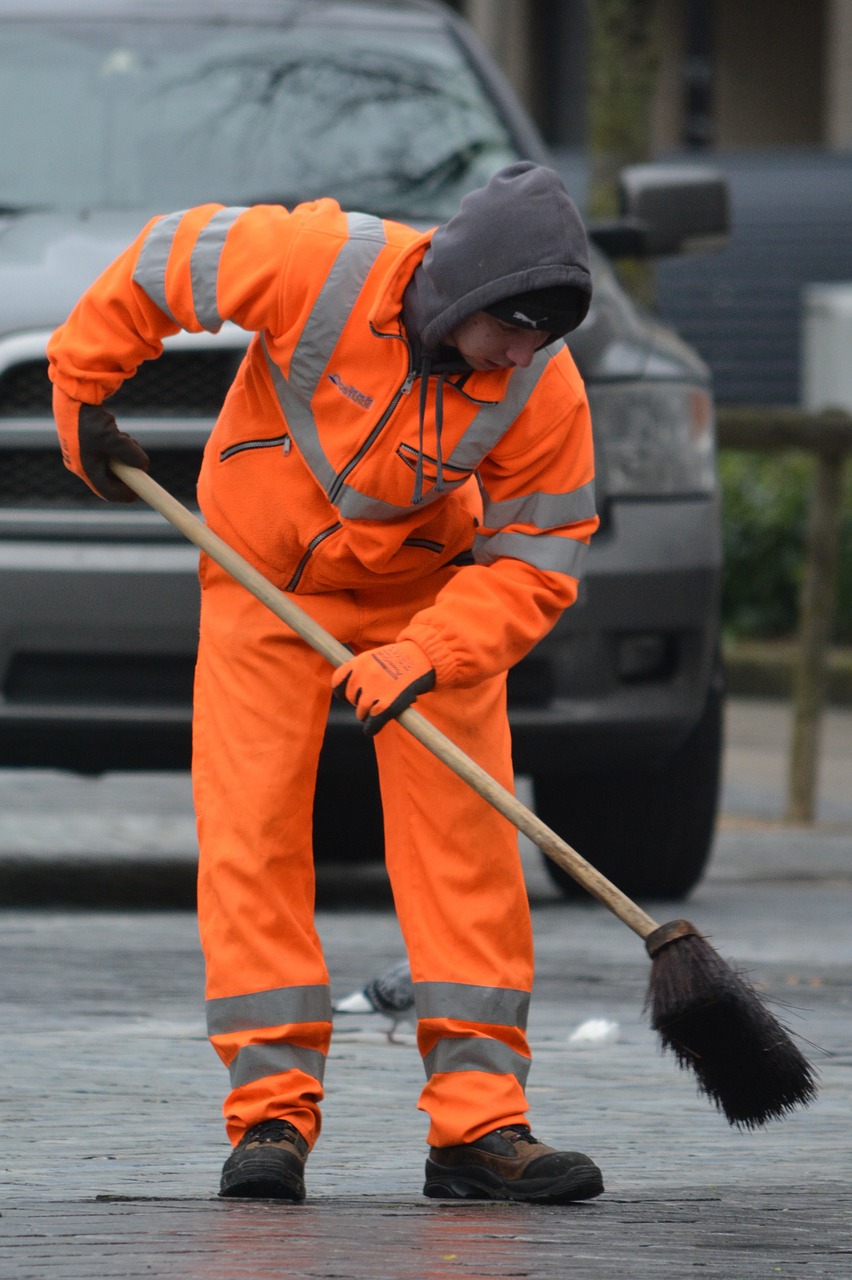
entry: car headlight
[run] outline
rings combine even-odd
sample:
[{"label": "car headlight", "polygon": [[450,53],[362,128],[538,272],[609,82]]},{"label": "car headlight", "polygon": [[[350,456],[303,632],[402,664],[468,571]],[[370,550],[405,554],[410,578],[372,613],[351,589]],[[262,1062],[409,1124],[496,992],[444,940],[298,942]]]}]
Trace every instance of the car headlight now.
[{"label": "car headlight", "polygon": [[707,388],[687,383],[654,382],[646,379],[588,386],[601,487],[608,497],[657,495],[678,496],[713,493],[716,483],[715,419],[711,395]]}]

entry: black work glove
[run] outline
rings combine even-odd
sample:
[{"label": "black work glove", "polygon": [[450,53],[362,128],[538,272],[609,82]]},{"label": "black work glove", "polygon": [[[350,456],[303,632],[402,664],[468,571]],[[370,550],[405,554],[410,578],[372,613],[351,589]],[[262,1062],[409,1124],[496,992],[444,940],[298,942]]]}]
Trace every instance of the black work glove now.
[{"label": "black work glove", "polygon": [[53,393],[53,409],[65,466],[85,481],[98,496],[112,502],[127,503],[137,501],[137,495],[112,472],[108,462],[113,459],[147,471],[150,465],[148,456],[132,437],[120,431],[113,415],[101,406],[76,401],[54,384]]}]

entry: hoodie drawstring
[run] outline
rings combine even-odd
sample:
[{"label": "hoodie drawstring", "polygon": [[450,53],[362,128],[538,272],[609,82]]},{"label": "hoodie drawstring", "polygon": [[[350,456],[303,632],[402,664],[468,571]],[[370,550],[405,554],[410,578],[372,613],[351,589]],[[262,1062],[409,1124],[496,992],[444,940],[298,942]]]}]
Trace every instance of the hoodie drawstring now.
[{"label": "hoodie drawstring", "polygon": [[[431,370],[432,361],[429,356],[423,356],[420,372],[418,457],[416,466],[414,490],[412,496],[412,504],[417,505],[422,502],[423,490],[425,418],[428,392],[428,382]],[[441,372],[438,376],[436,387],[435,414],[436,448],[436,475],[435,492],[444,491],[442,450],[441,446],[443,421],[443,397],[446,374]]]}]

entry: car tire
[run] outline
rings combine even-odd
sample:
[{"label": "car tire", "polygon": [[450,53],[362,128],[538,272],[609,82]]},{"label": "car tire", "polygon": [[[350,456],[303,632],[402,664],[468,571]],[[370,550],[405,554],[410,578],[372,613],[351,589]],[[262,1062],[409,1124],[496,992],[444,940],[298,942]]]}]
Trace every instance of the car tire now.
[{"label": "car tire", "polygon": [[384,845],[382,807],[377,772],[371,752],[357,755],[357,768],[346,774],[331,771],[322,758],[319,765],[313,820],[314,851],[317,863],[358,864],[384,861]]},{"label": "car tire", "polygon": [[[701,879],[711,854],[721,780],[724,694],[721,674],[710,687],[702,717],[681,746],[661,769],[576,780],[575,787],[564,775],[536,774],[533,779],[537,815],[630,898],[684,899]],[[550,877],[569,900],[588,895],[558,864],[542,854]]]}]

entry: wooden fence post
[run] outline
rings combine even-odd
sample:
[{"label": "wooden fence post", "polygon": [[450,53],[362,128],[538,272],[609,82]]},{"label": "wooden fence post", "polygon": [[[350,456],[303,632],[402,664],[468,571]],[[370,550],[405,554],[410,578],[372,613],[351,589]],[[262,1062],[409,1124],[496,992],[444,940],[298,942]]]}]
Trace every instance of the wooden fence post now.
[{"label": "wooden fence post", "polygon": [[798,636],[793,685],[793,727],[789,765],[786,820],[793,823],[811,823],[815,817],[822,721],[826,695],[828,654],[836,610],[836,584],[839,559],[842,510],[844,452],[822,448],[816,452],[816,468],[811,497],[803,576],[800,593]]}]

